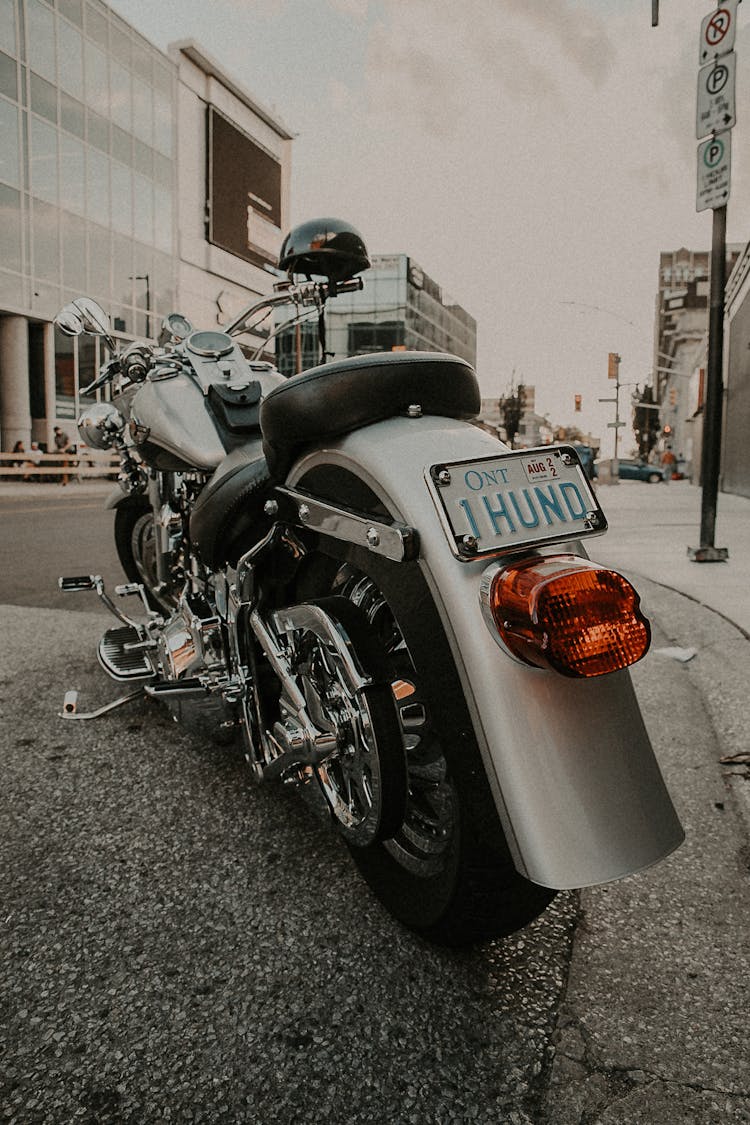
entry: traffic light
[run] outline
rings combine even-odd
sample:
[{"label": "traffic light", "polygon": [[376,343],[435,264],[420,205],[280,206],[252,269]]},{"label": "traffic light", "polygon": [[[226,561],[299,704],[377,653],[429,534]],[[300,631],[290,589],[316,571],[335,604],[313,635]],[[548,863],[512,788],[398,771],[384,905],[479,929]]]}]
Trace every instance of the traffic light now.
[{"label": "traffic light", "polygon": [[574,396],[574,406],[575,412],[581,412],[582,397],[579,393]]},{"label": "traffic light", "polygon": [[672,431],[672,427],[668,424],[664,426],[663,431],[663,435],[667,436],[671,435]]},{"label": "traffic light", "polygon": [[619,354],[610,352],[608,355],[608,378],[616,380],[618,379],[619,366],[621,358]]},{"label": "traffic light", "polygon": [[671,387],[669,391],[669,404],[676,407],[677,403],[678,392],[676,387]]}]

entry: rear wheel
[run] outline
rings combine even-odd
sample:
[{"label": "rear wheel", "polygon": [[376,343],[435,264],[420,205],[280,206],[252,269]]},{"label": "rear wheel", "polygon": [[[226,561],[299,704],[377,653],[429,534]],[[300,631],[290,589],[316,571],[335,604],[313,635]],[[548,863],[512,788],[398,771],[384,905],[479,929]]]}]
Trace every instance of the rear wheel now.
[{"label": "rear wheel", "polygon": [[329,543],[330,555],[318,554],[301,580],[300,595],[310,597],[315,588],[346,598],[359,609],[390,660],[391,689],[397,705],[407,769],[407,796],[404,817],[391,836],[367,846],[350,848],[355,863],[377,897],[398,920],[438,945],[461,946],[498,937],[522,928],[542,912],[555,896],[554,891],[529,882],[516,871],[496,810],[450,648],[430,592],[416,563],[392,564],[362,550]]}]

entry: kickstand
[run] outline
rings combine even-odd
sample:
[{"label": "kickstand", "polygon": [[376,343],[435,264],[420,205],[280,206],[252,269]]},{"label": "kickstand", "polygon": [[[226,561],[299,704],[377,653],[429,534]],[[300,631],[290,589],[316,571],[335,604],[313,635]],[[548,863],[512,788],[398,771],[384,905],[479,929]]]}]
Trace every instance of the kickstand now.
[{"label": "kickstand", "polygon": [[67,720],[93,720],[108,712],[120,707],[138,698],[145,696],[144,688],[142,687],[93,711],[86,713],[78,713],[77,708],[77,702],[78,692],[74,690],[69,691],[65,694],[62,711],[57,716]]}]

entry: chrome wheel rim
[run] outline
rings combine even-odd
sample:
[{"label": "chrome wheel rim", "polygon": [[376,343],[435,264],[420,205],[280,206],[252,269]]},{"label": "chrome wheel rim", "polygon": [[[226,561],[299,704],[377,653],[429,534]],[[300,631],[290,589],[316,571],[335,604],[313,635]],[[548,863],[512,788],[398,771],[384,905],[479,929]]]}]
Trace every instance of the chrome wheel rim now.
[{"label": "chrome wheel rim", "polygon": [[403,637],[386,599],[373,581],[349,565],[339,569],[332,592],[346,597],[362,610],[393,662],[398,676],[392,686],[398,712],[407,765],[408,792],[405,818],[399,831],[383,846],[401,866],[412,874],[427,878],[438,873],[453,842],[458,823],[456,793],[447,773],[447,765],[439,740],[432,727],[426,702],[422,699],[413,664]]},{"label": "chrome wheel rim", "polygon": [[382,817],[382,776],[367,688],[355,691],[349,683],[336,650],[314,634],[308,633],[303,640],[303,659],[299,667],[303,689],[309,713],[315,725],[336,737],[337,749],[326,761],[316,767],[318,778],[343,835],[355,846],[366,846],[376,838]]}]

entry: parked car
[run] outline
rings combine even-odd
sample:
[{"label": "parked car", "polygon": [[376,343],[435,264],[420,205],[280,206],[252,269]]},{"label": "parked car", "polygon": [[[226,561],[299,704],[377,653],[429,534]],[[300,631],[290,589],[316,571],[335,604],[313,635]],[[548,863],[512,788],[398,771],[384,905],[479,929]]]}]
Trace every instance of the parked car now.
[{"label": "parked car", "polygon": [[658,466],[639,459],[618,458],[619,470],[618,474],[620,479],[641,480],[650,483],[664,482],[665,476],[665,470]]},{"label": "parked car", "polygon": [[[624,458],[618,458],[618,475],[621,480],[638,480],[650,483],[665,482],[665,471],[661,466],[649,463],[640,459]],[[598,476],[596,463],[594,465],[594,477]]]}]

